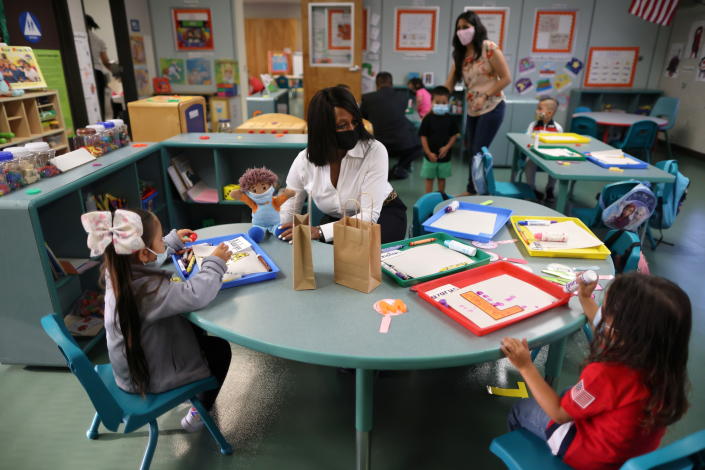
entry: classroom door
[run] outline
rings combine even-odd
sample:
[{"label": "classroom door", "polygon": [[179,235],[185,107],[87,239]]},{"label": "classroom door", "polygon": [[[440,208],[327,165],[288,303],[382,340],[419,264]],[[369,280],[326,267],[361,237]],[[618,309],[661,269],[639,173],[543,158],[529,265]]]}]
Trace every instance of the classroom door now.
[{"label": "classroom door", "polygon": [[301,13],[303,27],[304,111],[306,113],[310,99],[319,89],[340,84],[347,84],[356,98],[360,102],[361,84],[362,38],[362,0],[341,1],[301,0]]}]

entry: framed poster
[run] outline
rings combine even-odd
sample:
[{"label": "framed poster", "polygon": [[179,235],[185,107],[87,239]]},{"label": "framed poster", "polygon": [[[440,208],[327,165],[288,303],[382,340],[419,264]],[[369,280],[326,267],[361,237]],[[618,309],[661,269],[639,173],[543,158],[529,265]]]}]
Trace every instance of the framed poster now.
[{"label": "framed poster", "polygon": [[437,25],[439,13],[439,7],[419,7],[407,8],[404,7],[395,9],[395,41],[394,52],[434,52],[436,48],[436,43]]},{"label": "framed poster", "polygon": [[352,46],[352,31],[351,16],[348,10],[341,8],[332,8],[327,10],[328,32],[328,49],[335,50],[349,50]]},{"label": "framed poster", "polygon": [[134,64],[141,65],[146,64],[146,56],[145,49],[144,40],[142,35],[132,34],[130,37],[131,53]]},{"label": "framed poster", "polygon": [[198,9],[172,8],[173,20],[173,26],[176,51],[214,50],[211,10],[207,8]]},{"label": "framed poster", "polygon": [[268,71],[270,75],[291,75],[292,71],[291,54],[279,51],[268,51]]},{"label": "framed poster", "polygon": [[213,84],[211,66],[211,60],[204,58],[188,58],[186,61],[186,67],[187,83],[190,85],[204,85],[208,86]]},{"label": "framed poster", "polygon": [[169,79],[170,83],[174,85],[180,85],[185,83],[186,73],[184,60],[180,58],[160,58],[159,64],[160,70],[160,75]]},{"label": "framed poster", "polygon": [[639,47],[590,47],[589,52],[584,83],[585,87],[630,87],[633,85],[639,51]]},{"label": "framed poster", "polygon": [[46,88],[47,86],[41,71],[38,66],[33,50],[29,47],[19,46],[0,46],[0,72],[4,80],[10,85],[12,89],[23,89]]},{"label": "framed poster", "polygon": [[494,42],[503,50],[505,49],[505,39],[507,36],[507,29],[509,22],[509,7],[494,7],[472,6],[466,6],[463,11],[472,11],[478,15],[482,23],[487,28],[487,35],[488,39]]},{"label": "framed poster", "polygon": [[216,84],[234,84],[239,83],[239,73],[237,61],[225,59],[217,59],[214,61],[215,71],[215,76]]},{"label": "framed poster", "polygon": [[577,17],[577,11],[555,10],[537,10],[535,18],[532,47],[532,53],[536,54],[545,53],[562,53],[569,54],[573,52],[575,30]]}]

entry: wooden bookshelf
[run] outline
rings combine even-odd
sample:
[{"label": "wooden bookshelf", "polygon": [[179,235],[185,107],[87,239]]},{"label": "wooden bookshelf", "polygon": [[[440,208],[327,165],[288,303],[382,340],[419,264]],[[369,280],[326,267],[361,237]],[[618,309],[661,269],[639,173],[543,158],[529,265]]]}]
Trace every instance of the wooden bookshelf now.
[{"label": "wooden bookshelf", "polygon": [[[11,132],[15,134],[14,138],[4,144],[0,144],[0,149],[22,145],[29,142],[42,140],[48,142],[58,155],[68,152],[68,141],[63,116],[59,102],[58,92],[51,90],[39,92],[31,92],[15,97],[0,97],[0,132]],[[58,121],[60,127],[53,129],[44,127],[39,112],[54,110],[57,117],[50,119]]]}]

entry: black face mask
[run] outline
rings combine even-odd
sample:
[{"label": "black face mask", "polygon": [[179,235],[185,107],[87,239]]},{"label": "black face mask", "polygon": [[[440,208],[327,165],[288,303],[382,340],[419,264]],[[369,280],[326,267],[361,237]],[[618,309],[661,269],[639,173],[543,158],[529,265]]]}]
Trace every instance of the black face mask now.
[{"label": "black face mask", "polygon": [[344,131],[340,131],[336,132],[336,137],[337,147],[342,150],[347,151],[351,150],[357,143],[359,139],[359,134],[356,128],[355,130]]}]

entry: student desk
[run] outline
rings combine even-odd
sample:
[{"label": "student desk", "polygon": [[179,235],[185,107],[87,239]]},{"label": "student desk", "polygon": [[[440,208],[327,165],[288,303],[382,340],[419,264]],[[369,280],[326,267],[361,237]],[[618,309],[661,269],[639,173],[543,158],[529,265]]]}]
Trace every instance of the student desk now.
[{"label": "student desk", "polygon": [[[382,284],[368,295],[336,284],[333,279],[333,246],[317,242],[311,243],[318,290],[294,291],[292,287],[291,268],[291,245],[270,237],[260,245],[281,269],[281,274],[274,280],[223,290],[208,307],[188,315],[191,321],[213,334],[243,346],[275,356],[313,364],[356,369],[356,393],[357,469],[369,469],[370,444],[369,439],[373,418],[373,380],[375,370],[407,370],[461,366],[496,360],[502,357],[499,347],[501,338],[508,335],[527,338],[532,347],[550,344],[546,373],[554,385],[561,369],[567,337],[580,329],[585,320],[576,297],[566,306],[546,312],[482,337],[477,337],[407,289],[398,286],[384,275]],[[393,318],[388,335],[378,333],[382,317],[373,310],[372,304],[382,298],[400,298],[408,305],[409,313]],[[544,215],[560,215],[555,211],[530,202],[493,196],[496,204],[512,208],[519,214]],[[245,232],[251,224],[229,224],[197,230],[200,239]],[[495,251],[502,255],[518,257],[524,256],[514,244],[499,246]],[[612,260],[589,260],[589,265],[600,265],[600,274],[613,274]],[[535,271],[556,260],[552,258],[530,258],[530,264]],[[505,226],[494,239],[511,239],[509,228]],[[483,196],[460,199],[480,203],[488,198]],[[561,259],[562,263],[584,265],[585,261]]]},{"label": "student desk", "polygon": [[582,112],[573,114],[573,118],[582,116],[594,119],[598,125],[606,126],[603,136],[603,141],[606,142],[608,137],[609,127],[613,126],[620,127],[629,127],[637,122],[647,120],[654,122],[661,128],[668,124],[668,120],[666,119],[637,114],[614,112]]},{"label": "student desk", "polygon": [[[560,213],[565,213],[567,205],[569,185],[571,181],[602,181],[606,183],[634,179],[651,182],[670,182],[674,181],[674,176],[650,165],[645,169],[639,169],[619,171],[612,171],[601,167],[589,161],[570,162],[570,165],[564,166],[556,161],[543,159],[530,150],[529,145],[533,145],[533,140],[531,136],[523,133],[508,133],[507,138],[515,147],[512,163],[511,180],[514,181],[517,173],[520,153],[532,160],[542,169],[551,176],[558,180],[558,194],[556,208]],[[607,150],[615,148],[597,139],[592,138],[589,143],[577,145],[561,144],[572,148],[580,152]]]}]

